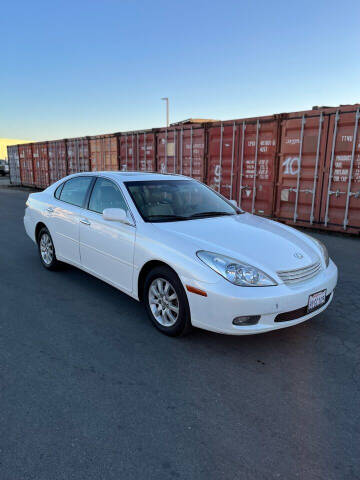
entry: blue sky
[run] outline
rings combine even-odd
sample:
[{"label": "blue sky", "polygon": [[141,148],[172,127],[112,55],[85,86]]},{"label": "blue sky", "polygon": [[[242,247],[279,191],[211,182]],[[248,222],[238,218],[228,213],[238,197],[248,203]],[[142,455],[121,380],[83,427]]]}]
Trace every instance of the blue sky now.
[{"label": "blue sky", "polygon": [[0,83],[0,137],[21,138],[39,140],[163,126],[165,119],[165,106],[160,97],[170,97],[170,122],[192,117],[226,119],[269,114],[308,108],[314,105],[334,105],[360,102],[360,2],[344,0],[340,2],[331,0],[273,1],[205,1],[201,0],[161,1],[102,0],[34,2],[2,2],[0,29],[1,42]]}]

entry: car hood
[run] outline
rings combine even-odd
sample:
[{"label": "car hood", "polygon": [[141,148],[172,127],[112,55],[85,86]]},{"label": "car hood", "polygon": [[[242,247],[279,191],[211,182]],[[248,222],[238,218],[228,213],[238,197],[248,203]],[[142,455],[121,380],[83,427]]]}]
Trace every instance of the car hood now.
[{"label": "car hood", "polygon": [[160,230],[184,239],[191,243],[196,250],[205,250],[223,254],[265,270],[267,273],[302,268],[319,261],[320,255],[315,243],[309,238],[292,228],[264,218],[246,213],[238,215],[207,218],[185,221],[152,224]]}]

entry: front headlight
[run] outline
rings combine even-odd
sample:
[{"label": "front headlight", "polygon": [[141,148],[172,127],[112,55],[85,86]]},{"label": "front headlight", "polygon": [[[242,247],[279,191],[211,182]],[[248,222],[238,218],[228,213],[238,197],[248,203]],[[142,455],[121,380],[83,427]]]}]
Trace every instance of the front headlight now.
[{"label": "front headlight", "polygon": [[205,251],[198,251],[197,255],[199,259],[216,272],[231,283],[240,286],[274,286],[278,284],[269,276],[262,271],[248,264],[223,255]]},{"label": "front headlight", "polygon": [[326,267],[327,268],[329,264],[329,256],[327,248],[322,242],[311,236],[307,234],[304,234],[307,236],[318,246],[322,253],[322,254]]}]

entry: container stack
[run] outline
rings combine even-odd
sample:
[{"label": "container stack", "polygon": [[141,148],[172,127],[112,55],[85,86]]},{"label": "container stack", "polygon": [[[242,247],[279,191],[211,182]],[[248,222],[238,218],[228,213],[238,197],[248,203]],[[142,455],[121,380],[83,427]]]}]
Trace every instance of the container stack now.
[{"label": "container stack", "polygon": [[125,170],[183,174],[204,182],[227,198],[236,200],[241,208],[255,214],[277,219],[287,224],[360,234],[360,161],[359,104],[335,107],[315,107],[311,110],[268,116],[211,122],[202,120],[181,122],[166,128],[108,134],[28,144],[8,147],[11,184],[44,188],[66,175],[84,171]]}]

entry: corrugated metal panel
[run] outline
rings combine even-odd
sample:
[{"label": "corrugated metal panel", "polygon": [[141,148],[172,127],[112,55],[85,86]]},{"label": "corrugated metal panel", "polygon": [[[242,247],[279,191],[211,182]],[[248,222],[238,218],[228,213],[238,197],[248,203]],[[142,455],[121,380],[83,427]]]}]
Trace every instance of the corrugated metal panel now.
[{"label": "corrugated metal panel", "polygon": [[145,132],[143,133],[137,133],[136,136],[137,167],[137,170],[142,171],[152,172],[156,171],[155,147],[156,149],[155,135],[153,132],[149,133]]},{"label": "corrugated metal panel", "polygon": [[68,166],[68,174],[71,174],[79,172],[85,172],[90,170],[89,147],[89,137],[81,137],[79,138],[66,139],[67,154]]},{"label": "corrugated metal panel", "polygon": [[120,170],[125,171],[134,171],[137,169],[136,150],[136,134],[132,133],[127,134],[121,134],[118,138],[119,162],[120,166]]},{"label": "corrugated metal panel", "polygon": [[281,145],[279,155],[279,164],[276,199],[276,216],[290,224],[311,225],[319,222],[321,193],[326,150],[329,117],[322,112],[311,111],[296,117],[292,114],[281,122]]},{"label": "corrugated metal panel", "polygon": [[169,128],[160,130],[156,133],[157,145],[156,155],[157,161],[157,171],[163,173],[179,173],[179,164],[178,160],[179,154],[179,148],[178,141],[180,129],[174,128]]},{"label": "corrugated metal panel", "polygon": [[19,149],[20,170],[21,180],[22,185],[27,186],[34,186],[33,160],[32,153],[32,144],[27,144],[23,145],[19,145],[18,149]]},{"label": "corrugated metal panel", "polygon": [[270,217],[273,213],[274,195],[274,189],[277,167],[278,135],[279,118],[272,116],[245,119],[240,119],[209,126],[207,135],[208,145],[208,152],[207,183],[213,188],[228,198],[237,200],[240,207],[249,212]]},{"label": "corrugated metal panel", "polygon": [[16,145],[14,146],[8,146],[7,148],[9,165],[10,179],[10,183],[13,185],[20,185],[21,183],[20,168],[19,155],[18,146]]},{"label": "corrugated metal panel", "polygon": [[49,184],[49,164],[48,155],[47,142],[37,142],[32,145],[33,162],[34,170],[34,183],[37,188],[46,188]]},{"label": "corrugated metal panel", "polygon": [[49,183],[51,184],[64,177],[67,175],[67,165],[66,148],[66,144],[65,140],[60,140],[56,141],[52,141],[48,142],[49,169]]},{"label": "corrugated metal panel", "polygon": [[208,144],[207,151],[208,164],[207,169],[207,184],[226,197],[230,199],[236,199],[236,175],[238,171],[238,157],[239,135],[240,127],[234,120],[233,124],[223,124],[209,127],[207,131],[207,140]]},{"label": "corrugated metal panel", "polygon": [[240,129],[238,173],[237,196],[239,206],[250,213],[272,217],[274,209],[274,193],[278,159],[279,119],[274,117],[261,117],[255,120],[241,122]]},{"label": "corrugated metal panel", "polygon": [[179,173],[196,179],[203,182],[205,181],[205,127],[184,126],[180,128],[178,138],[178,169]]},{"label": "corrugated metal panel", "polygon": [[118,142],[116,134],[110,134],[108,135],[102,135],[90,137],[90,157],[91,161],[90,163],[92,171],[104,171],[119,170],[118,155]]},{"label": "corrugated metal panel", "polygon": [[331,115],[329,122],[328,144],[325,167],[324,182],[321,206],[321,216],[320,221],[328,230],[339,230],[358,233],[360,229],[360,143],[359,120],[359,108],[352,112],[347,108],[340,108],[336,113]]},{"label": "corrugated metal panel", "polygon": [[152,131],[142,131],[126,132],[121,134],[118,141],[119,145],[119,156],[120,170],[143,171],[153,172],[156,171],[156,160],[155,156],[156,148],[155,132],[151,130]]}]

